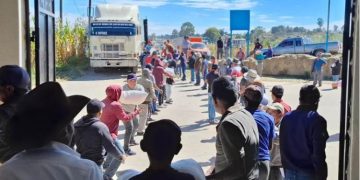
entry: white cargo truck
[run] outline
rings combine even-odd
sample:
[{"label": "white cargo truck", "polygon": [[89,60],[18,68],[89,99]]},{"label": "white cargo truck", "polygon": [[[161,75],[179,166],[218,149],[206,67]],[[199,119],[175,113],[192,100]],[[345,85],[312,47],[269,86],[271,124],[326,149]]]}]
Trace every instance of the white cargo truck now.
[{"label": "white cargo truck", "polygon": [[90,55],[90,65],[93,69],[108,67],[119,68],[124,67],[131,68],[132,72],[136,72],[139,62],[138,58],[142,51],[142,45],[143,39],[142,35],[143,31],[142,22],[139,16],[139,10],[137,6],[131,6],[125,5],[121,6],[106,4],[102,5],[97,5],[95,9],[95,15],[92,19],[90,25],[89,49]]}]

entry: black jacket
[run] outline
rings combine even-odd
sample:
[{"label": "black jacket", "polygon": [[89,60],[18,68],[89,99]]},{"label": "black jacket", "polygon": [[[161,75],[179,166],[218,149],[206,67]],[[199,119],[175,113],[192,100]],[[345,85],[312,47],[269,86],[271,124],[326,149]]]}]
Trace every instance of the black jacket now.
[{"label": "black jacket", "polygon": [[332,74],[333,75],[340,75],[341,71],[342,64],[340,62],[336,62],[334,67],[331,66]]},{"label": "black jacket", "polygon": [[223,41],[222,40],[218,40],[217,43],[217,48],[223,48],[224,44],[223,46]]},{"label": "black jacket", "polygon": [[9,120],[14,116],[17,104],[20,98],[21,97],[14,97],[7,101],[7,102],[0,105],[0,162],[2,163],[8,160],[14,155],[18,152],[13,149],[10,149],[10,148],[5,141],[5,128]]},{"label": "black jacket", "polygon": [[195,60],[196,62],[195,57],[196,56],[191,56],[189,59],[188,64],[190,69],[194,69],[195,65]]},{"label": "black jacket", "polygon": [[93,117],[85,116],[75,123],[74,128],[75,126],[75,142],[77,147],[76,151],[80,153],[82,158],[91,160],[100,165],[101,165],[104,159],[105,154],[104,147],[107,153],[109,153],[115,157],[118,157],[121,161],[121,155],[123,154],[120,150],[115,147],[114,141],[110,134],[108,127],[97,118]]}]

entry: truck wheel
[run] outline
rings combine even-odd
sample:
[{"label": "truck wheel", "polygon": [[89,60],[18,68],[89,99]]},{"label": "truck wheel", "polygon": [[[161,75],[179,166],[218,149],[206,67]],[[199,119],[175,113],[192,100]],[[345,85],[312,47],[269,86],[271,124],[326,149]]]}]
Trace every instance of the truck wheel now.
[{"label": "truck wheel", "polygon": [[316,49],[313,53],[314,56],[318,55],[316,54],[318,53],[322,52],[320,53],[325,53],[325,50],[321,49],[317,50]]},{"label": "truck wheel", "polygon": [[132,73],[136,73],[138,69],[138,67],[132,67],[131,70]]}]

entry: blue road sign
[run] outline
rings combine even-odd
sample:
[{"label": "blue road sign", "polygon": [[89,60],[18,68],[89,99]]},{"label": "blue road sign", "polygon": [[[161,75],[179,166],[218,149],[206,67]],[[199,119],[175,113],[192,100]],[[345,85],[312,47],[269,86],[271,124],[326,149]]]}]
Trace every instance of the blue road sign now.
[{"label": "blue road sign", "polygon": [[[247,32],[246,40],[247,44],[247,56],[249,56],[250,38],[249,32],[250,30],[250,10],[230,10],[230,32],[231,36],[230,38],[232,42],[232,32],[232,31],[241,30],[246,30]],[[230,56],[232,56],[232,43],[230,45]]]},{"label": "blue road sign", "polygon": [[250,28],[250,10],[230,10],[230,29],[231,31],[236,30],[249,30]]}]

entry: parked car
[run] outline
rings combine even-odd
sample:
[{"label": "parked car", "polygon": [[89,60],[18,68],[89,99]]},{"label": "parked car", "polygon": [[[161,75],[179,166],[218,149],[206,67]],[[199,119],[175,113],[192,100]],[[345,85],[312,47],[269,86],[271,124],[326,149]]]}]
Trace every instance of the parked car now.
[{"label": "parked car", "polygon": [[[315,55],[319,52],[325,52],[326,50],[326,44],[324,43],[312,43],[312,41],[307,38],[297,37],[295,38],[288,38],[284,40],[275,47],[272,48],[273,54],[274,55],[276,56],[284,54],[306,54]],[[332,42],[328,42],[328,51],[331,53],[337,53],[341,52],[342,46],[343,45],[339,42],[336,41]],[[262,52],[265,53],[267,52],[267,49],[263,49]]]},{"label": "parked car", "polygon": [[209,48],[202,42],[191,42],[190,49],[190,51],[194,51],[196,53],[198,52],[204,55],[210,56],[211,54]]}]

